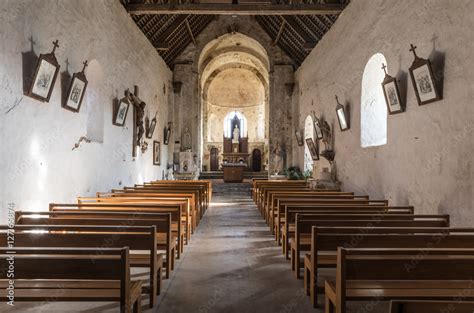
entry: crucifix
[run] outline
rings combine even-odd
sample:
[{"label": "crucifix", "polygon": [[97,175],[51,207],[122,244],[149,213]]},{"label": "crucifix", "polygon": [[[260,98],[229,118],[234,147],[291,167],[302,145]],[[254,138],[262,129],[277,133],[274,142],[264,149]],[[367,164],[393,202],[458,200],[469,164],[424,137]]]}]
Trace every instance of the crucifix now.
[{"label": "crucifix", "polygon": [[134,86],[134,91],[132,94],[127,88],[126,95],[133,107],[134,111],[133,138],[133,145],[132,156],[136,158],[136,147],[141,145],[141,140],[145,131],[144,128],[144,118],[145,114],[144,110],[145,110],[146,103],[142,101],[139,97],[139,91],[138,86]]},{"label": "crucifix", "polygon": [[[384,71],[386,76],[388,74],[386,68],[387,70],[387,66],[383,63],[382,64],[382,68]],[[337,97],[336,95],[336,99],[337,101]]]},{"label": "crucifix", "polygon": [[89,65],[87,60],[86,59],[83,63],[83,67],[82,72],[83,74],[85,70],[88,65]]},{"label": "crucifix", "polygon": [[31,44],[31,51],[34,51],[34,46],[36,43],[33,38],[33,37],[32,35],[29,39],[29,40]]},{"label": "crucifix", "polygon": [[410,44],[410,48],[411,47],[409,51],[413,52],[413,53],[415,57],[416,60],[418,57],[415,50],[417,49],[417,46],[415,46],[412,44]]},{"label": "crucifix", "polygon": [[53,50],[51,53],[52,54],[54,54],[56,49],[57,48],[59,47],[58,40],[55,40],[53,43],[53,47],[54,45]]}]

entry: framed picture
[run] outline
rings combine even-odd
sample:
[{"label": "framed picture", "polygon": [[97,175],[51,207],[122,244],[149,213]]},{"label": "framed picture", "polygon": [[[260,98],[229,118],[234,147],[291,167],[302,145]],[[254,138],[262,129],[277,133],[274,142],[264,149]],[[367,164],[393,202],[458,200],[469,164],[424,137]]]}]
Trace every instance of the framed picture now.
[{"label": "framed picture", "polygon": [[297,129],[295,129],[295,134],[298,146],[304,146],[303,136],[302,131],[301,131]]},{"label": "framed picture", "polygon": [[160,165],[161,157],[160,142],[156,141],[153,141],[153,164],[156,165]]},{"label": "framed picture", "polygon": [[389,114],[395,114],[403,112],[403,103],[402,105],[398,84],[397,79],[391,76],[386,73],[382,86],[384,94],[387,107]]},{"label": "framed picture", "polygon": [[28,92],[28,96],[41,101],[45,102],[49,102],[59,71],[60,67],[59,63],[58,63],[54,53],[56,48],[59,47],[57,39],[54,43],[53,51],[48,54],[40,54],[40,56],[37,63],[35,72]]},{"label": "framed picture", "polygon": [[87,61],[85,61],[84,66],[81,72],[74,73],[67,93],[67,97],[65,102],[62,107],[73,112],[79,112],[82,102],[87,86],[88,82],[85,75],[85,69],[87,66]]},{"label": "framed picture", "polygon": [[315,132],[317,139],[323,139],[323,134],[321,130],[320,122],[319,117],[318,119],[314,113],[313,114],[313,124]]},{"label": "framed picture", "polygon": [[168,126],[166,128],[165,126],[164,133],[164,144],[167,145],[169,144],[169,141],[171,137],[171,129],[172,123],[170,122],[168,122]]},{"label": "framed picture", "polygon": [[349,125],[348,117],[346,113],[345,109],[343,105],[339,103],[338,98],[336,95],[336,100],[337,104],[336,109],[336,114],[340,128],[341,131],[345,131],[349,129],[350,128]]},{"label": "framed picture", "polygon": [[117,126],[124,126],[129,108],[130,104],[128,99],[129,98],[125,97],[120,100],[115,109],[114,112],[113,124]]},{"label": "framed picture", "polygon": [[317,146],[314,142],[312,138],[307,138],[306,141],[306,143],[311,154],[313,160],[319,160],[319,150]]},{"label": "framed picture", "polygon": [[414,54],[415,58],[409,70],[411,79],[414,87],[417,100],[419,105],[427,104],[442,99],[436,87],[435,81],[431,64],[430,60],[421,58],[417,56],[415,50],[416,46],[411,45],[411,50]]},{"label": "framed picture", "polygon": [[146,116],[145,129],[146,127],[146,138],[151,139],[153,136],[156,126],[157,122],[156,118],[157,112],[153,118],[150,123],[148,116],[147,118]]}]

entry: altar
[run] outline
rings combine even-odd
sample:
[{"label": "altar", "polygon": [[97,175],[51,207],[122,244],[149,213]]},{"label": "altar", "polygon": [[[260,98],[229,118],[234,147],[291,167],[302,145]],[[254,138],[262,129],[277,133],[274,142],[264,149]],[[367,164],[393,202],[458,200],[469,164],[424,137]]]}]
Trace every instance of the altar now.
[{"label": "altar", "polygon": [[249,163],[250,155],[248,152],[248,137],[243,137],[241,134],[239,121],[236,116],[233,122],[234,129],[233,130],[232,137],[230,138],[224,136],[223,141],[223,146],[224,150],[222,154],[222,158],[224,165],[222,166],[225,174],[224,166],[227,164],[232,165],[230,164],[237,165],[242,168],[242,172],[245,169],[249,169],[250,164]]},{"label": "altar", "polygon": [[222,165],[223,171],[223,178],[225,183],[242,183],[244,178],[244,170],[246,166],[245,164],[233,163],[227,163]]}]

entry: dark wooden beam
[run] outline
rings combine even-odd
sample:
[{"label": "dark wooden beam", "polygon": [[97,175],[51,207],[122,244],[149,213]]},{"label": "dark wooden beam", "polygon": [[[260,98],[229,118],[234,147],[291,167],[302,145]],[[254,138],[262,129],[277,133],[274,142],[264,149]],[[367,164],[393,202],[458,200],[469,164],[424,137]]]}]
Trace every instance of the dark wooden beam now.
[{"label": "dark wooden beam", "polygon": [[219,3],[215,4],[211,3],[200,4],[194,3],[172,4],[130,4],[126,5],[127,11],[131,14],[139,15],[146,14],[180,14],[187,15],[191,14],[218,15],[327,15],[338,14],[343,10],[345,5],[341,4],[271,4],[270,2],[267,4],[229,4]]},{"label": "dark wooden beam", "polygon": [[273,45],[277,45],[280,39],[285,27],[286,22],[284,21],[286,20],[282,20],[282,22],[276,37],[273,43]]},{"label": "dark wooden beam", "polygon": [[167,42],[167,40],[174,32],[178,30],[182,23],[186,21],[188,15],[180,15],[175,18],[175,19],[159,37],[158,39],[153,42],[153,46],[158,50],[165,50],[169,49]]},{"label": "dark wooden beam", "polygon": [[193,33],[189,23],[188,19],[186,19],[185,22],[186,27],[189,35],[194,45],[196,45],[196,41]]},{"label": "dark wooden beam", "polygon": [[316,43],[314,39],[309,36],[306,32],[298,23],[295,16],[283,16],[283,18],[288,25],[292,28],[303,41],[304,42],[303,47],[304,49],[309,50],[313,49],[316,45]]}]

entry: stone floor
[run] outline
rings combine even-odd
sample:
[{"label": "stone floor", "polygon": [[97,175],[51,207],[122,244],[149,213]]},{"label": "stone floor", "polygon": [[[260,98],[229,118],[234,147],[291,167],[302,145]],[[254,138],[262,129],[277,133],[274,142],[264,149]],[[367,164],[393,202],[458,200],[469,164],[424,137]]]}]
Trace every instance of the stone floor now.
[{"label": "stone floor", "polygon": [[[237,196],[219,196],[213,198],[212,204],[177,264],[169,279],[165,281],[163,294],[158,298],[159,304],[154,310],[144,308],[144,312],[197,313],[245,313],[264,312],[287,313],[323,312],[311,308],[309,300],[303,293],[303,280],[296,280],[290,268],[289,262],[285,260],[263,220],[249,197]],[[16,308],[10,312],[118,312],[117,306],[109,303],[78,304],[74,303],[40,304],[17,303]],[[388,312],[384,304],[367,303],[356,306],[348,312]],[[0,312],[7,312],[6,308],[1,303]],[[148,303],[145,299],[144,306]]]}]

